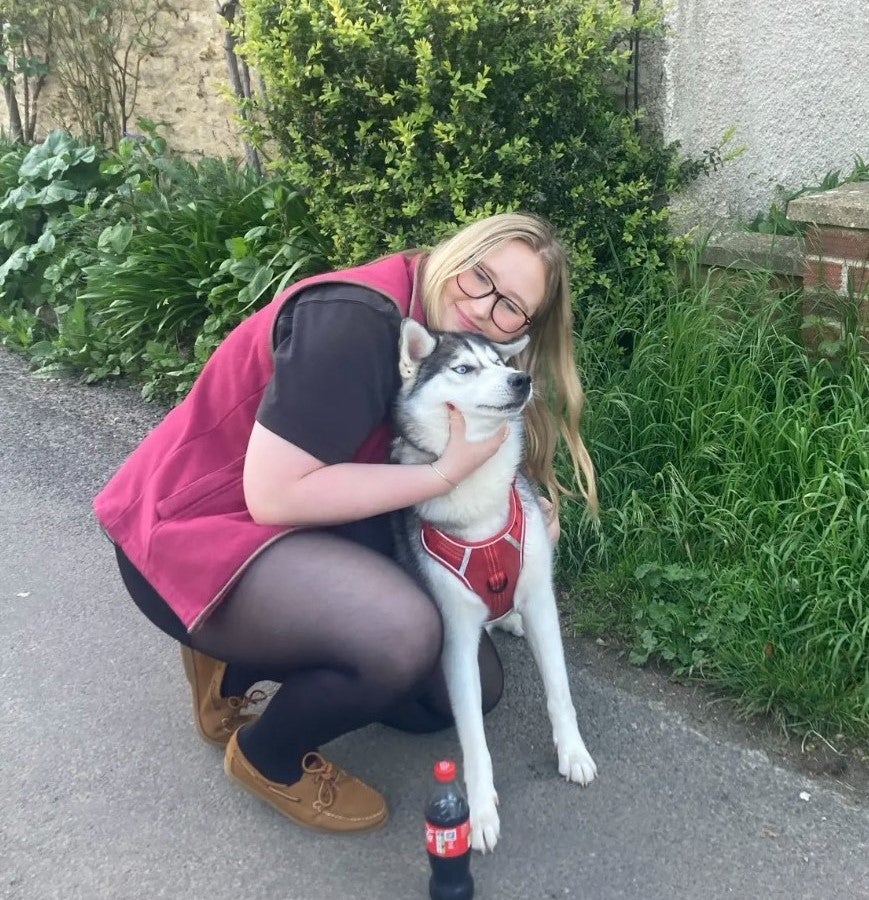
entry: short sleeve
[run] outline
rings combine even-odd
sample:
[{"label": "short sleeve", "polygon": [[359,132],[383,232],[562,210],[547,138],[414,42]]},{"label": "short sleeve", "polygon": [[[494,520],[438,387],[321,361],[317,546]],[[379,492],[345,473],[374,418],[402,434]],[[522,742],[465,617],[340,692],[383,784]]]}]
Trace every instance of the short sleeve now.
[{"label": "short sleeve", "polygon": [[274,358],[275,370],[259,406],[257,422],[327,464],[349,461],[372,430],[387,419],[399,386],[398,367],[398,340],[401,316],[393,301],[362,286],[327,284],[305,290],[279,318]]}]

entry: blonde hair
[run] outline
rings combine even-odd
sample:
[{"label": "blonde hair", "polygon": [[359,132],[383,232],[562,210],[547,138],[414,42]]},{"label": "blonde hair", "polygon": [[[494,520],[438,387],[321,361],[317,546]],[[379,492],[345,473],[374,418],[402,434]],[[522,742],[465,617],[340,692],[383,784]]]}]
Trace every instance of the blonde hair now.
[{"label": "blonde hair", "polygon": [[529,214],[511,213],[491,216],[468,225],[436,246],[425,260],[421,283],[421,299],[430,327],[440,327],[445,285],[452,277],[478,263],[485,256],[513,240],[520,240],[529,246],[544,264],[546,275],[545,297],[533,318],[528,346],[517,359],[517,366],[531,374],[535,387],[534,396],[525,413],[526,437],[526,463],[530,474],[547,492],[558,515],[561,495],[576,496],[555,477],[554,456],[560,434],[570,455],[577,487],[592,514],[596,514],[598,506],[594,467],[579,432],[584,393],[576,370],[573,349],[573,321],[566,255],[549,224],[539,217]]}]

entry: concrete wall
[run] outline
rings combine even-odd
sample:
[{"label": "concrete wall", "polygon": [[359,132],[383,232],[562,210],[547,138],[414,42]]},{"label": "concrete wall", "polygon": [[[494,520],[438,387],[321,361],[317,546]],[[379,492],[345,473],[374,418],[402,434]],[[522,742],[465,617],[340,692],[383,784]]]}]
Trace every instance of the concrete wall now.
[{"label": "concrete wall", "polygon": [[780,185],[789,190],[819,182],[830,169],[851,170],[855,153],[869,161],[869,0],[669,0],[666,20],[671,32],[661,48],[646,45],[644,81],[647,103],[668,140],[679,140],[688,154],[695,155],[716,144],[731,125],[737,129],[731,145],[746,147],[741,157],[725,164],[722,171],[697,183],[675,202],[676,209],[688,221],[738,216],[749,218],[770,206]]}]

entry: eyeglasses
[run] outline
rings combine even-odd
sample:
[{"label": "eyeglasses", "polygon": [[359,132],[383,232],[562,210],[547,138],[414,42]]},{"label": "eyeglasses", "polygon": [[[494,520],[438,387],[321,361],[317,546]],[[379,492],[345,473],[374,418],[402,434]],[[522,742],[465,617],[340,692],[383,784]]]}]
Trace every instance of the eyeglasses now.
[{"label": "eyeglasses", "polygon": [[514,333],[531,326],[532,320],[517,303],[499,292],[488,274],[477,265],[457,274],[456,279],[459,288],[469,298],[478,299],[491,295],[495,298],[489,314],[491,319],[495,326],[505,333]]}]

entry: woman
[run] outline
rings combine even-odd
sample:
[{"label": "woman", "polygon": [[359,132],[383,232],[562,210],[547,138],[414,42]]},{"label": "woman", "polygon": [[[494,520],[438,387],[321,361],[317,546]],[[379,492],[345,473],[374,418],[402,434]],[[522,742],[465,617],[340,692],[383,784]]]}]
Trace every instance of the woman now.
[{"label": "woman", "polygon": [[[180,642],[200,736],[225,747],[226,774],[299,824],[332,832],[364,831],[382,825],[388,816],[385,801],[377,791],[323,758],[317,748],[340,735],[378,720],[410,731],[429,731],[451,725],[449,702],[438,666],[443,630],[435,604],[393,561],[388,513],[444,493],[493,455],[505,434],[475,444],[466,440],[462,416],[452,411],[450,441],[435,465],[387,465],[389,434],[386,424],[398,386],[398,331],[402,316],[412,316],[434,329],[478,332],[497,342],[528,333],[532,339],[519,363],[534,376],[536,398],[527,411],[527,467],[550,496],[552,540],[556,540],[560,486],[552,468],[559,430],[572,459],[579,489],[592,507],[596,505],[593,468],[577,431],[583,394],[573,364],[571,307],[565,256],[547,223],[533,216],[506,213],[470,224],[429,252],[398,253],[357,268],[316,276],[289,288],[235,329],[216,350],[187,397],[146,437],[94,501],[98,520],[114,543],[123,582],[139,607],[158,627]],[[495,646],[485,635],[480,650],[484,709],[490,710],[500,698],[504,679]],[[264,695],[249,688],[262,679],[281,685],[259,717],[250,710]]]}]

